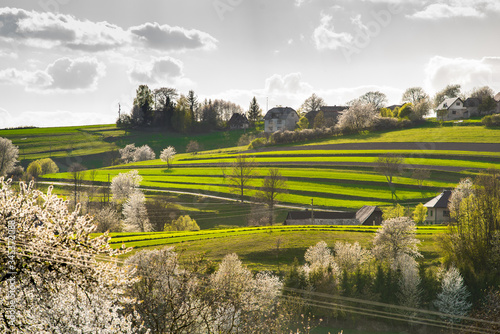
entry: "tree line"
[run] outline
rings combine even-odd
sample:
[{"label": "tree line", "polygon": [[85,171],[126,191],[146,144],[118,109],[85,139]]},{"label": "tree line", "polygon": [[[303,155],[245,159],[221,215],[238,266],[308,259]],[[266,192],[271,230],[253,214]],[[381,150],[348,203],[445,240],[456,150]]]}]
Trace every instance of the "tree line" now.
[{"label": "tree line", "polygon": [[164,128],[171,131],[183,133],[200,132],[204,132],[212,130],[224,129],[234,113],[246,114],[250,122],[255,123],[261,118],[262,111],[255,97],[251,101],[247,112],[240,106],[232,102],[221,99],[207,99],[200,101],[194,91],[190,90],[187,95],[181,94],[174,88],[163,87],[152,90],[146,85],[140,85],[136,91],[136,97],[134,98],[132,110],[128,113],[120,114],[116,122],[117,126],[124,128],[139,127],[157,127]]}]

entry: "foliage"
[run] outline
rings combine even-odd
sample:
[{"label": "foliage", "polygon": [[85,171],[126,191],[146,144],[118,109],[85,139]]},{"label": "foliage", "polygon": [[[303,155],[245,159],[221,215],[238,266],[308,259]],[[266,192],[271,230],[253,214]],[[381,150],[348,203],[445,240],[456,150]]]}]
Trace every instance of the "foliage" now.
[{"label": "foliage", "polygon": [[303,116],[299,119],[299,120],[297,124],[298,128],[302,130],[307,129],[309,128],[309,124],[310,125],[308,120],[307,117]]},{"label": "foliage", "polygon": [[[470,297],[470,295],[458,270],[456,267],[451,267],[442,274],[441,291],[438,295],[434,303],[440,312],[454,316],[463,316],[467,315],[472,305],[471,303],[466,300]],[[450,317],[445,319],[451,322],[459,322],[460,319]]]},{"label": "foliage", "polygon": [[194,219],[193,219],[188,215],[184,215],[180,216],[169,224],[165,224],[164,229],[166,231],[198,231],[201,229],[200,228]]},{"label": "foliage", "polygon": [[148,145],[144,145],[140,147],[136,147],[135,144],[130,144],[119,150],[120,155],[123,162],[126,163],[134,162],[151,160],[155,159],[155,153]]},{"label": "foliage", "polygon": [[336,242],[334,247],[335,261],[338,265],[341,271],[354,272],[359,269],[361,269],[361,266],[371,260],[371,255],[369,251],[364,249],[360,246],[358,242],[351,244],[347,242]]},{"label": "foliage", "polygon": [[442,90],[436,93],[435,97],[434,98],[434,108],[437,108],[445,99],[450,98],[458,97],[459,96],[461,91],[461,87],[458,83],[454,85],[448,85]]},{"label": "foliage", "polygon": [[476,177],[474,181],[474,193],[468,197],[462,199],[455,219],[443,241],[442,245],[446,255],[446,263],[455,265],[464,276],[466,282],[471,291],[473,299],[477,300],[483,289],[500,284],[500,270],[499,259],[495,253],[497,249],[498,237],[500,233],[500,178],[497,170],[491,170]]},{"label": "foliage", "polygon": [[427,218],[427,214],[428,208],[426,207],[421,203],[419,203],[413,212],[413,220],[414,220],[416,224],[422,224],[425,220]]},{"label": "foliage", "polygon": [[96,228],[90,217],[78,215],[78,209],[74,212],[69,212],[64,201],[51,194],[52,187],[44,194],[20,182],[20,190],[17,194],[10,188],[10,182],[0,179],[0,232],[2,243],[6,246],[0,247],[0,267],[3,274],[0,283],[1,306],[0,328],[1,332],[45,333],[81,333],[82,331],[96,333],[129,333],[136,332],[132,322],[133,315],[125,316],[122,312],[123,306],[134,301],[123,297],[123,291],[133,280],[126,270],[106,261],[98,261],[97,256],[116,256],[125,252],[110,249],[107,234],[92,239],[89,234]]},{"label": "foliage", "polygon": [[257,101],[255,95],[251,100],[248,112],[248,120],[254,124],[258,121],[259,121],[262,116],[262,111]]},{"label": "foliage", "polygon": [[409,117],[413,112],[413,104],[409,103],[405,103],[404,105],[399,108],[397,117],[401,119],[405,118],[409,118]]},{"label": "foliage", "polygon": [[127,199],[132,193],[136,192],[142,180],[142,178],[139,174],[137,170],[132,170],[126,173],[120,173],[112,179],[111,186],[111,190],[114,201],[119,201]]},{"label": "foliage", "polygon": [[340,117],[338,122],[337,127],[342,130],[355,131],[359,131],[370,128],[372,126],[375,119],[375,107],[370,103],[365,103],[357,101],[350,106],[348,110],[343,113]]},{"label": "foliage", "polygon": [[40,165],[39,161],[32,161],[28,166],[26,170],[27,174],[32,178],[37,179],[41,174],[42,176],[42,169]]},{"label": "foliage", "polygon": [[313,121],[313,128],[320,128],[325,127],[325,119],[323,111],[319,111],[315,117]]},{"label": "foliage", "polygon": [[496,114],[498,115],[488,115],[482,118],[482,124],[487,127],[500,127],[500,115]]},{"label": "foliage", "polygon": [[13,170],[18,162],[18,158],[19,150],[17,146],[13,145],[11,140],[4,138],[0,137],[0,177],[5,176]]},{"label": "foliage", "polygon": [[261,138],[256,138],[251,141],[248,148],[251,149],[255,149],[266,146],[268,142],[266,138],[260,137]]},{"label": "foliage", "polygon": [[172,146],[168,146],[168,147],[162,150],[160,157],[161,160],[168,163],[167,164],[168,168],[170,168],[171,164],[175,157],[176,153],[176,151],[174,147]]},{"label": "foliage", "polygon": [[317,139],[330,137],[334,134],[339,133],[339,132],[330,128],[318,128],[314,129],[305,129],[297,131],[280,131],[274,132],[271,136],[269,140],[270,143],[279,144],[288,144],[296,142],[300,142]]},{"label": "foliage", "polygon": [[412,258],[422,257],[418,250],[418,245],[420,242],[416,237],[416,227],[414,221],[406,217],[401,217],[399,218],[393,218],[382,222],[381,227],[378,231],[373,241],[373,252],[378,258],[388,261],[392,267],[397,267],[398,261],[404,256],[408,256]]},{"label": "foliage", "polygon": [[448,208],[450,211],[450,215],[452,218],[456,218],[460,216],[460,207],[463,199],[467,198],[474,194],[474,186],[473,182],[469,177],[464,179],[460,180],[459,184],[454,188],[449,199]]},{"label": "foliage", "polygon": [[123,206],[124,223],[125,225],[123,229],[130,232],[134,231],[143,232],[147,232],[152,230],[152,227],[149,221],[145,204],[145,197],[140,191],[136,191],[129,195],[126,201]]},{"label": "foliage", "polygon": [[180,267],[178,255],[173,251],[173,247],[167,247],[159,250],[142,251],[135,254],[126,260],[126,264],[137,269],[133,273],[139,280],[128,289],[128,293],[131,297],[141,301],[135,308],[141,316],[145,323],[145,327],[156,333],[203,333],[202,314],[208,309],[208,305],[200,301],[204,282],[197,277],[198,272],[191,272]]}]

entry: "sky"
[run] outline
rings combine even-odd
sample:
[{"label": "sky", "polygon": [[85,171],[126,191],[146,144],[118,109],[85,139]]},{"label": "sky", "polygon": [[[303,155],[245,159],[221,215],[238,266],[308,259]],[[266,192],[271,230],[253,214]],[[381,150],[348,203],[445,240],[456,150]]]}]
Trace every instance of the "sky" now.
[{"label": "sky", "polygon": [[490,86],[495,92],[500,91],[500,3],[496,0],[443,0],[438,2],[415,0],[192,0],[34,0],[30,1],[0,0],[0,128],[22,126],[54,126],[115,123],[119,104],[122,112],[130,112],[137,87],[146,83],[150,88],[173,87],[183,94],[193,89],[201,102],[205,99],[224,99],[237,103],[246,111],[254,95],[264,111],[277,105],[299,108],[306,98],[314,93],[323,98],[327,105],[341,105],[369,91],[381,91],[387,95],[389,104],[398,104],[405,89],[416,86],[423,87],[431,96],[448,84],[461,84],[463,92],[469,92],[475,87]]}]

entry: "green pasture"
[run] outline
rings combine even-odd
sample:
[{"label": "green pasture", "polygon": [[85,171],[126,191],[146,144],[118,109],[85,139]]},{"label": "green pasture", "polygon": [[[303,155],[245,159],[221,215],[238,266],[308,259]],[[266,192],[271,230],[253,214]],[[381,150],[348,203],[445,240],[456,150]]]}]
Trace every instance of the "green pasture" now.
[{"label": "green pasture", "polygon": [[[271,270],[276,272],[285,271],[296,257],[302,264],[306,249],[323,239],[331,248],[337,241],[348,242],[359,242],[363,247],[370,248],[378,226],[275,226],[236,228],[220,230],[208,230],[188,232],[127,233],[111,234],[111,244],[113,248],[121,247],[122,243],[127,247],[135,247],[127,256],[143,249],[152,249],[171,246],[185,259],[203,252],[208,260],[219,261],[227,254],[236,253],[249,268],[256,271],[265,270]],[[417,238],[421,241],[420,250],[424,255],[423,264],[428,265],[436,265],[441,256],[439,246],[439,236],[445,232],[446,228],[442,226],[417,226]]]}]

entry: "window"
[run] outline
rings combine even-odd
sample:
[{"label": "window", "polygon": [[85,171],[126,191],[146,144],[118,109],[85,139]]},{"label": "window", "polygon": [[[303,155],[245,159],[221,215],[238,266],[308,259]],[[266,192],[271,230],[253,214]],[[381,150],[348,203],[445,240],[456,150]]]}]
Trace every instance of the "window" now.
[{"label": "window", "polygon": [[433,217],[433,212],[431,209],[429,212],[430,217]]},{"label": "window", "polygon": [[457,101],[456,105],[459,106],[461,105],[460,102]]},{"label": "window", "polygon": [[450,212],[445,210],[444,212],[443,210],[443,216],[446,217],[450,217]]},{"label": "window", "polygon": [[277,124],[281,125],[282,124],[282,120],[280,119],[278,119],[277,122]]},{"label": "window", "polygon": [[452,113],[453,114],[455,115],[456,114],[456,110],[453,110]]}]

